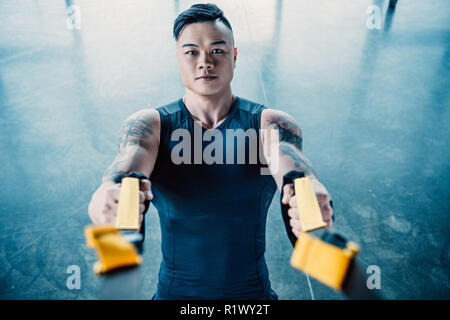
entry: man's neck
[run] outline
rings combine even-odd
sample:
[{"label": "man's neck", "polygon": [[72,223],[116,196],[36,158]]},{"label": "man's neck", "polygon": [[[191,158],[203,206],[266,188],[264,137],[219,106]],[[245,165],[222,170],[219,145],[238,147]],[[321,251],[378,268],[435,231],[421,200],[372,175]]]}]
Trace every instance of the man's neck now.
[{"label": "man's neck", "polygon": [[230,89],[227,93],[215,96],[202,96],[187,90],[183,98],[183,101],[193,118],[197,121],[201,122],[202,126],[207,129],[213,129],[220,125],[227,117],[236,99]]}]

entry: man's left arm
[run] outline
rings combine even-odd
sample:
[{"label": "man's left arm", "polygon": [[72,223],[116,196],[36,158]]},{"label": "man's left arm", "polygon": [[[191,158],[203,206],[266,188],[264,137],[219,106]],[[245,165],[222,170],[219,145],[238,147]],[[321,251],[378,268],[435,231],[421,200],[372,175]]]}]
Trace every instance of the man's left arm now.
[{"label": "man's left arm", "polygon": [[[310,179],[318,201],[324,221],[331,229],[333,210],[330,205],[330,197],[327,190],[318,179],[315,171],[311,163],[302,151],[302,144],[303,140],[301,131],[299,126],[292,116],[282,111],[271,109],[264,109],[261,114],[261,122],[263,151],[268,163],[269,169],[280,191],[283,183],[283,176],[290,171],[294,170],[305,171],[305,176]],[[293,186],[289,184],[284,186],[282,204],[289,204],[288,214],[290,218],[290,225],[294,234],[298,237],[301,229],[297,207],[297,202],[294,193]]]}]

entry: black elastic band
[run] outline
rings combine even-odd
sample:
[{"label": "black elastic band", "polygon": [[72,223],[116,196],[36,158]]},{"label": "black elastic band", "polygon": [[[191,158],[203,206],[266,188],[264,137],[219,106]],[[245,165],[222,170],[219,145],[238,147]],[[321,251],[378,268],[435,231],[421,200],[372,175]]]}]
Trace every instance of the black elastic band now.
[{"label": "black elastic band", "polygon": [[[283,220],[288,237],[293,247],[295,247],[295,244],[297,240],[297,238],[293,232],[292,233],[292,228],[290,225],[290,218],[288,214],[289,205],[288,204],[284,204],[282,203],[284,186],[287,184],[292,184],[295,179],[304,177],[305,175],[303,171],[292,170],[284,175],[283,178],[283,182],[281,190],[281,196],[280,201],[281,205],[281,209]],[[294,189],[294,193],[295,195],[295,191]]]}]

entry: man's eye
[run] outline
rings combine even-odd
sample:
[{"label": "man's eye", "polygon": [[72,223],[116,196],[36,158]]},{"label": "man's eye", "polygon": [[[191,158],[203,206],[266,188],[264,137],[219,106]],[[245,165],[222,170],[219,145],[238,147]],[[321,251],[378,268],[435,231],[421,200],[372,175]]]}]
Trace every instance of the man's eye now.
[{"label": "man's eye", "polygon": [[192,55],[196,55],[196,51],[190,51],[186,52],[186,54],[191,55],[191,54],[189,53],[194,53]]},{"label": "man's eye", "polygon": [[221,51],[217,53],[223,53],[223,50],[221,49],[213,49],[214,52],[214,50],[218,50]]}]

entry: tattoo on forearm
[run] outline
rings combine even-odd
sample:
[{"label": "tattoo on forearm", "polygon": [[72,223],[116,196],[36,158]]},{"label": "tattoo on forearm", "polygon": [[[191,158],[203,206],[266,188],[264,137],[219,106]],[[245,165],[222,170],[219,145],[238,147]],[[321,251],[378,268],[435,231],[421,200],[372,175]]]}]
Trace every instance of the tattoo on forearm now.
[{"label": "tattoo on forearm", "polygon": [[302,150],[302,137],[300,129],[293,119],[290,119],[288,116],[278,115],[271,120],[267,120],[268,124],[273,126],[277,129],[279,133],[280,143],[287,142],[294,145],[300,150]]},{"label": "tattoo on forearm", "polygon": [[305,171],[306,176],[307,175],[312,175],[316,176],[316,173],[312,166],[311,162],[304,156],[300,150],[296,149],[293,145],[288,143],[284,142],[280,143],[280,155],[282,155],[289,156],[294,162],[295,167],[298,169]]},{"label": "tattoo on forearm", "polygon": [[111,181],[118,183],[121,179],[127,172],[118,169],[118,168],[124,161],[122,157],[122,155],[118,155],[111,165],[107,168],[103,176],[102,182]]}]

